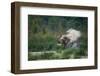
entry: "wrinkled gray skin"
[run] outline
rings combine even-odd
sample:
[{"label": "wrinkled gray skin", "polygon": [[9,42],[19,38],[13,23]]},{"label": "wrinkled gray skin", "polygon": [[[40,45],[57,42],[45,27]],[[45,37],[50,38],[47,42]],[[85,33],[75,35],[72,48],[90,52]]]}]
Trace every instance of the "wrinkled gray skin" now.
[{"label": "wrinkled gray skin", "polygon": [[80,47],[80,43],[78,39],[77,41],[75,41],[66,45],[68,46],[65,48],[74,48],[78,49]]}]

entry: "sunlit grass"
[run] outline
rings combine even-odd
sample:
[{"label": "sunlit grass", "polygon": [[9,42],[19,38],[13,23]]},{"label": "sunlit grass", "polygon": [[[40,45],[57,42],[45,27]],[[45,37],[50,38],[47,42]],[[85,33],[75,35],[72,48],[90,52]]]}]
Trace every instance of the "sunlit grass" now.
[{"label": "sunlit grass", "polygon": [[35,52],[29,52],[28,56],[29,55],[28,61],[29,60],[46,60],[49,59],[47,60],[52,59],[75,59],[82,58],[86,58],[87,56],[87,55],[85,51],[87,50],[83,51],[85,50],[75,49],[70,48],[68,49],[60,50],[54,51],[56,50],[49,51]]}]

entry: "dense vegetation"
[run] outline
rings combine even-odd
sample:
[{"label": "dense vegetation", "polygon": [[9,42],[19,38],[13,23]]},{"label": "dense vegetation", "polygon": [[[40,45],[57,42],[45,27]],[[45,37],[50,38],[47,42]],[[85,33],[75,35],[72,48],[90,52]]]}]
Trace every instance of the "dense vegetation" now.
[{"label": "dense vegetation", "polygon": [[[32,60],[49,59],[65,59],[65,58],[67,59],[74,58],[72,59],[77,58],[86,58],[87,56],[87,27],[88,29],[87,24],[88,19],[85,17],[71,17],[55,16],[46,16],[32,15],[28,15],[28,53],[29,51],[28,56],[28,60]],[[82,35],[81,39],[80,40],[80,47],[79,49],[67,48],[63,48],[63,46],[57,46],[58,42],[57,41],[57,36],[58,36],[65,33],[68,29],[71,29],[69,28],[73,28],[77,30],[81,31]]]}]

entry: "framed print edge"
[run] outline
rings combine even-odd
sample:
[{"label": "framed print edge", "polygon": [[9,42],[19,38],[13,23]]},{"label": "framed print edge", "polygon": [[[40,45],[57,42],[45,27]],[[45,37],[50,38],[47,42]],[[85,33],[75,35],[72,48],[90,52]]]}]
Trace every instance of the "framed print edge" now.
[{"label": "framed print edge", "polygon": [[19,51],[20,53],[19,49],[20,51],[20,25],[19,27],[20,19],[19,21],[20,17],[19,19],[20,15],[19,16],[20,12],[19,14],[19,8],[16,3],[11,3],[11,72],[14,73],[18,73],[20,66],[19,62],[20,62],[19,58],[20,59]]},{"label": "framed print edge", "polygon": [[95,41],[94,39],[95,43],[95,49],[94,47],[95,53],[94,52],[95,55],[95,59],[94,57],[95,61],[95,66],[97,70],[98,66],[98,9],[99,8],[95,7],[95,16],[94,20],[95,22],[94,26],[95,32],[95,39],[94,37]]},{"label": "framed print edge", "polygon": [[[51,72],[62,71],[66,71],[81,70],[96,69],[97,69],[97,45],[98,47],[97,42],[97,31],[98,33],[97,28],[97,7],[87,6],[82,6],[72,5],[68,5],[52,4],[38,3],[34,3],[20,2],[15,2],[11,3],[11,72],[17,74],[30,73],[34,73],[47,72]],[[95,32],[94,30],[95,34],[94,41],[95,41],[94,48],[95,51],[94,56],[94,64],[93,66],[89,65],[91,66],[86,66],[72,67],[68,67],[54,68],[38,69],[33,69],[21,70],[20,67],[20,7],[23,6],[36,7],[40,7],[55,8],[60,8],[67,9],[65,8],[72,9],[77,9],[84,10],[82,9],[87,10],[94,10],[95,13],[94,18],[95,16],[94,21],[94,26],[95,24],[94,28]]]},{"label": "framed print edge", "polygon": [[15,5],[13,2],[11,5],[11,72],[14,73],[15,71],[15,53],[13,52],[15,52],[14,48],[16,47],[13,45],[15,40],[14,41],[15,37],[14,31],[15,31],[14,27],[15,21],[14,22],[15,16],[14,18],[15,12],[14,13]]}]

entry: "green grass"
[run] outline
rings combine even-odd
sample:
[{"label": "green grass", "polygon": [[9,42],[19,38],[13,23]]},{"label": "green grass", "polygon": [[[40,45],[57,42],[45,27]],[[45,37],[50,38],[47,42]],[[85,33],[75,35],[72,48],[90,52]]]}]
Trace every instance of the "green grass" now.
[{"label": "green grass", "polygon": [[61,50],[55,51],[56,50],[49,51],[35,52],[29,52],[28,55],[29,55],[28,60],[44,60],[57,59],[72,59],[85,58],[87,57],[87,55],[84,51],[79,49],[74,49],[70,48],[68,49]]},{"label": "green grass", "polygon": [[58,59],[73,59],[82,58],[86,58],[87,56],[87,43],[86,38],[82,37],[80,41],[81,41],[80,44],[80,48],[77,49],[73,48],[64,48],[63,46],[59,46],[57,45],[58,43],[55,37],[55,35],[48,32],[48,33],[45,34],[41,33],[34,34],[34,36],[31,36],[28,43],[29,43],[28,48],[28,52],[29,50],[28,55],[28,60],[43,60]]}]

